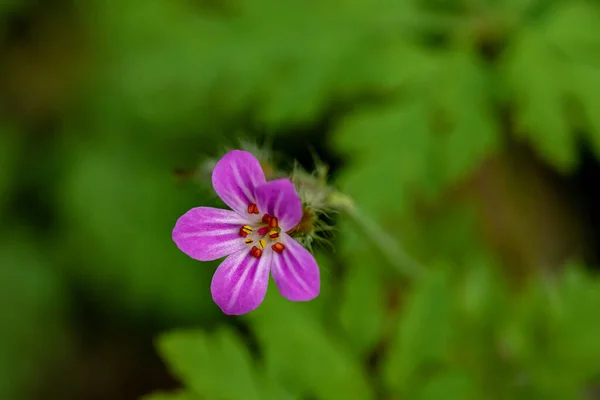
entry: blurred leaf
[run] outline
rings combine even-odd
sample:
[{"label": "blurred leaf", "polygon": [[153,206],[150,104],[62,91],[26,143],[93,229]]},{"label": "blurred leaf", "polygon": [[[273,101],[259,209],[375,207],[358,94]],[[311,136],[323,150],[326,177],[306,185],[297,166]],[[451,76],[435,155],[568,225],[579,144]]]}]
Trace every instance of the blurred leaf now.
[{"label": "blurred leaf", "polygon": [[277,293],[270,292],[265,302],[259,309],[248,315],[253,329],[258,337],[264,356],[268,378],[275,380],[284,387],[296,393],[303,394],[311,393],[323,400],[333,400],[353,398],[369,400],[373,396],[359,363],[351,357],[342,342],[333,338],[315,318],[304,309],[284,299]]},{"label": "blurred leaf", "polygon": [[544,21],[536,26],[526,26],[521,29],[508,50],[504,59],[503,70],[509,93],[515,106],[517,133],[529,139],[531,143],[547,161],[563,171],[571,170],[577,163],[572,122],[567,107],[566,91],[571,75],[563,60],[544,30],[548,22]]},{"label": "blurred leaf", "polygon": [[[205,103],[213,81],[220,70],[227,66],[223,64],[224,48],[229,48],[225,28],[219,19],[202,14],[184,2],[145,1],[132,1],[125,4],[110,1],[92,2],[84,9],[86,18],[94,33],[93,38],[100,53],[96,73],[95,96],[99,98],[106,97],[123,108],[131,115],[164,127],[163,132],[172,132],[174,124],[190,127],[205,118],[205,114],[197,112]],[[202,56],[211,53],[210,57]]]},{"label": "blurred leaf", "polygon": [[489,75],[475,53],[470,48],[458,49],[451,53],[444,62],[445,66],[441,72],[440,81],[433,93],[437,101],[442,125],[447,125],[447,129],[442,127],[436,148],[441,151],[440,158],[444,164],[438,170],[442,178],[442,182],[455,182],[464,178],[490,154],[499,146],[499,137],[497,115],[492,114],[492,105],[490,95]]},{"label": "blurred leaf", "polygon": [[297,394],[292,393],[282,386],[275,380],[265,375],[263,381],[262,389],[263,388],[261,400],[303,400],[303,397]]},{"label": "blurred leaf", "polygon": [[426,383],[419,391],[418,389],[419,394],[413,398],[420,400],[437,400],[441,399],[450,400],[463,400],[476,399],[474,392],[472,379],[469,373],[459,370],[445,371],[437,375]]},{"label": "blurred leaf", "polygon": [[[0,13],[1,13],[9,11],[9,12],[14,10],[24,5],[25,3],[24,1],[20,0],[2,0],[0,3]],[[4,17],[1,14],[0,15],[0,17]]]},{"label": "blurred leaf", "polygon": [[562,353],[565,363],[572,363],[573,367],[577,366],[577,373],[581,375],[582,379],[591,379],[595,375],[598,368],[597,360],[600,359],[600,343],[597,339],[600,335],[600,324],[594,320],[594,316],[600,308],[600,282],[599,278],[583,271],[581,266],[569,268],[564,274],[560,291],[562,302],[559,328],[558,333],[563,343],[555,349]]},{"label": "blurred leaf", "polygon": [[13,182],[17,158],[19,156],[20,146],[19,137],[8,127],[0,125],[0,214],[1,214],[10,194],[8,193]]},{"label": "blurred leaf", "polygon": [[506,381],[511,372],[507,367],[502,352],[498,343],[499,330],[511,310],[510,299],[510,292],[502,274],[490,266],[488,262],[472,260],[460,285],[455,288],[455,298],[458,302],[459,319],[456,324],[460,330],[454,343],[460,354],[460,368],[468,367],[470,385],[476,385],[481,395],[488,393],[495,393],[497,398],[506,398],[510,397],[507,391],[509,386]]},{"label": "blurred leaf", "polygon": [[447,274],[441,271],[433,271],[416,282],[416,286],[405,304],[396,335],[390,345],[388,356],[384,363],[384,373],[386,385],[399,394],[408,393],[418,387],[420,380],[420,374],[427,368],[431,368],[448,360],[449,353],[448,345],[453,331],[452,293],[450,289]]},{"label": "blurred leaf", "polygon": [[141,315],[159,316],[165,320],[196,320],[214,317],[219,310],[210,299],[209,282],[216,263],[198,263],[180,252],[171,239],[171,231],[178,217],[189,209],[202,203],[202,199],[197,199],[178,188],[168,165],[150,162],[151,153],[135,153],[140,144],[121,139],[97,139],[78,143],[69,149],[69,171],[63,184],[62,216],[76,234],[67,238],[73,251],[68,253],[73,274],[86,280],[91,295],[118,303],[121,309]]},{"label": "blurred leaf", "polygon": [[[557,2],[547,14],[547,18],[543,28],[544,35],[551,44],[555,46],[555,50],[562,53],[563,61],[574,62],[588,61],[589,62],[600,61],[596,52],[600,46],[600,36],[597,31],[596,28],[600,18],[600,8],[597,3],[579,0],[565,2]],[[556,54],[560,57],[560,53]]]},{"label": "blurred leaf", "polygon": [[[335,260],[329,252],[321,250],[314,251],[314,255],[320,270],[320,292],[318,297],[305,304],[301,303],[297,305],[302,308],[309,308],[314,315],[318,315],[321,320],[327,321],[331,320],[330,314],[331,312],[333,296],[337,294],[332,290],[337,289],[336,282],[333,281],[334,265]],[[276,289],[273,286],[272,292]]]},{"label": "blurred leaf", "polygon": [[377,264],[364,262],[370,257],[360,257],[355,250],[352,257],[348,258],[348,268],[341,288],[342,292],[341,305],[339,313],[340,322],[350,343],[359,356],[363,356],[377,344],[378,340],[380,340],[385,308],[385,300],[381,274]]},{"label": "blurred leaf", "polygon": [[[334,142],[343,152],[352,155],[352,163],[341,176],[342,187],[354,198],[366,214],[374,216],[381,215],[385,220],[391,214],[407,211],[407,204],[415,191],[424,194],[436,195],[453,183],[463,178],[498,146],[498,130],[496,118],[491,112],[488,77],[471,48],[458,48],[434,58],[430,57],[419,75],[415,75],[403,94],[411,101],[392,100],[374,109],[359,110],[347,118],[336,131]],[[433,65],[445,65],[443,69]]]},{"label": "blurred leaf", "polygon": [[600,24],[600,9],[596,3],[581,1],[574,1],[557,4],[550,16],[544,33],[554,48],[556,55],[565,66],[570,80],[565,89],[573,98],[578,100],[577,106],[581,106],[588,123],[587,131],[590,141],[594,147],[597,155],[600,155],[600,117],[597,111],[600,106],[600,35],[598,35],[596,27]]},{"label": "blurred leaf", "polygon": [[377,219],[406,210],[408,193],[406,193],[407,185],[429,176],[432,140],[426,122],[428,118],[427,105],[417,99],[410,104],[392,103],[380,108],[358,112],[347,118],[336,133],[335,144],[344,152],[353,155],[353,162],[344,172],[341,179],[341,186],[360,206],[365,213]]},{"label": "blurred leaf", "polygon": [[168,393],[158,392],[150,395],[146,396],[139,400],[201,400],[201,398],[193,394],[182,391],[177,391],[179,392]]},{"label": "blurred leaf", "polygon": [[61,328],[64,308],[61,284],[38,248],[36,248],[31,237],[13,229],[11,236],[3,235],[0,240],[0,327],[0,398],[10,400],[30,398],[39,391],[53,359],[63,352],[64,338]]},{"label": "blurred leaf", "polygon": [[486,325],[491,328],[497,324],[502,316],[508,311],[507,296],[508,288],[501,275],[495,270],[485,263],[481,263],[474,260],[471,267],[466,271],[464,280],[458,288],[458,298],[461,312],[467,320],[482,328]]},{"label": "blurred leaf", "polygon": [[587,137],[593,147],[596,157],[600,156],[600,115],[597,111],[600,106],[600,71],[599,67],[581,64],[573,67],[573,77],[570,87],[570,92],[575,94],[579,99],[588,126],[586,128]]},{"label": "blurred leaf", "polygon": [[[357,91],[367,87],[371,91],[386,93],[397,90],[406,84],[411,84],[424,75],[435,73],[435,66],[432,62],[431,57],[418,46],[414,45],[402,35],[395,34],[391,31],[376,31],[371,34],[357,39],[348,50],[347,54],[343,55],[341,68],[337,71],[335,81],[339,86],[339,90],[348,95],[352,95]],[[391,2],[390,7],[405,7],[398,2]],[[387,16],[392,20],[397,17],[392,14]],[[390,25],[395,24],[390,21]]]},{"label": "blurred leaf", "polygon": [[600,293],[598,280],[573,269],[561,275],[560,280],[543,282],[539,280],[532,281],[525,292],[514,300],[513,311],[503,332],[502,343],[504,353],[516,367],[515,380],[521,383],[514,389],[523,396],[552,399],[575,398],[581,396],[583,389],[597,377],[600,354],[600,346],[597,341],[600,329],[594,316],[600,306]]},{"label": "blurred leaf", "polygon": [[547,342],[545,347],[536,346],[539,352],[531,358],[532,378],[537,388],[547,396],[561,397],[574,396],[579,393],[598,376],[598,361],[600,357],[600,344],[597,339],[600,334],[600,327],[596,318],[597,312],[600,307],[600,283],[597,277],[592,278],[578,269],[573,268],[564,273],[557,285],[556,292],[548,294],[557,298],[550,301],[549,320],[547,324]]},{"label": "blurred leaf", "polygon": [[196,393],[209,399],[248,400],[263,400],[256,382],[257,377],[247,349],[236,334],[228,328],[224,328],[209,336],[202,331],[194,332],[173,332],[162,337],[159,342],[159,348],[170,367],[183,381],[191,389]]}]

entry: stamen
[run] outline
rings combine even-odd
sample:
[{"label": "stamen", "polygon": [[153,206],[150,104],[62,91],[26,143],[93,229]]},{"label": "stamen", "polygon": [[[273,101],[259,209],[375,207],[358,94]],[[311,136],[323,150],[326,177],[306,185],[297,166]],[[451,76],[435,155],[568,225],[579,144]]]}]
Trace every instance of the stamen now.
[{"label": "stamen", "polygon": [[246,245],[249,245],[253,243],[253,240],[251,238],[247,238],[245,241]]},{"label": "stamen", "polygon": [[252,227],[246,225],[240,228],[240,236],[245,237],[243,238],[247,237],[248,234],[252,232]]},{"label": "stamen", "polygon": [[285,247],[281,242],[277,242],[271,246],[273,250],[277,253],[282,253],[285,248]]},{"label": "stamen", "polygon": [[276,228],[278,225],[278,219],[275,217],[271,217],[271,218],[268,223],[268,226],[271,228]]},{"label": "stamen", "polygon": [[259,212],[258,208],[256,204],[253,203],[248,206],[248,213],[251,214],[259,214]]},{"label": "stamen", "polygon": [[275,239],[279,237],[279,233],[276,231],[272,231],[269,233],[269,237],[272,239]]},{"label": "stamen", "polygon": [[268,224],[270,221],[272,217],[267,214],[264,214],[262,218],[262,222]]},{"label": "stamen", "polygon": [[262,239],[260,240],[259,240],[257,244],[260,249],[264,249],[266,246],[266,241]]},{"label": "stamen", "polygon": [[257,230],[259,236],[263,236],[267,234],[269,230],[269,228],[267,227],[261,227],[263,228],[259,228],[258,231]]},{"label": "stamen", "polygon": [[251,250],[251,255],[256,258],[259,258],[262,254],[262,250],[261,250],[255,246],[253,246]]}]

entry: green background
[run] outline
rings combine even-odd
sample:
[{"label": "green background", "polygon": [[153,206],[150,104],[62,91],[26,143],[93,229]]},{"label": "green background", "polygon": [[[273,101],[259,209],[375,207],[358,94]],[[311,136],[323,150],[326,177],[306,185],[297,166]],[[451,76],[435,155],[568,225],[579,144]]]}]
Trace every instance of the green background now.
[{"label": "green background", "polygon": [[[0,400],[113,400],[146,398],[151,400],[600,399],[600,282],[596,276],[599,252],[600,112],[600,2],[593,0],[128,0],[0,0]],[[322,294],[310,303],[288,303],[272,286],[262,307],[243,317],[226,317],[211,300],[209,285],[218,262],[198,263],[178,251],[170,236],[177,217],[196,205],[221,205],[210,185],[210,163],[244,140],[274,150],[276,167],[288,171],[296,159],[310,172],[315,154],[329,166],[329,183],[353,199],[360,214],[336,213],[333,246],[316,249],[322,277]]]}]

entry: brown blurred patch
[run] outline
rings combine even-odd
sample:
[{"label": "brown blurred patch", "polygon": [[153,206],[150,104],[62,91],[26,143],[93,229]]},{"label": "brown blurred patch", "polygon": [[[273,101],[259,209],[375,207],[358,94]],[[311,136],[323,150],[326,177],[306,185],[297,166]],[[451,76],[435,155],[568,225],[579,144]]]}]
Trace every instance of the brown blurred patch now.
[{"label": "brown blurred patch", "polygon": [[65,7],[53,8],[41,5],[23,14],[15,15],[8,19],[9,28],[7,37],[0,49],[0,101],[3,107],[10,116],[32,122],[43,121],[56,118],[73,100],[83,75],[85,55],[85,36],[76,24],[74,15]]},{"label": "brown blurred patch", "polygon": [[540,161],[530,149],[524,146],[510,145],[506,151],[485,161],[481,166],[462,187],[461,196],[473,200],[473,205],[477,213],[479,224],[478,228],[504,263],[512,278],[520,281],[538,268],[556,270],[570,258],[583,256],[586,246],[586,234],[580,211],[575,205],[572,193],[568,188],[566,179],[561,177]]},{"label": "brown blurred patch", "polygon": [[70,352],[55,362],[54,368],[45,378],[45,382],[42,386],[42,392],[35,398],[44,399],[79,400],[136,400],[144,395],[157,390],[170,390],[181,386],[169,373],[155,350],[152,339],[153,335],[138,332],[95,329],[77,327],[73,330],[69,348]]}]

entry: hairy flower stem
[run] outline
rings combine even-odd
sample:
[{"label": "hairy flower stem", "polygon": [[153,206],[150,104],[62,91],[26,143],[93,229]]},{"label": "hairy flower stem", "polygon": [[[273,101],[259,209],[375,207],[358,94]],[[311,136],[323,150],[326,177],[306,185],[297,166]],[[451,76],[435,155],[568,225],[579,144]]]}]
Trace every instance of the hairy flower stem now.
[{"label": "hairy flower stem", "polygon": [[373,239],[373,243],[382,253],[391,265],[395,267],[398,272],[404,276],[410,278],[416,278],[421,276],[427,270],[424,266],[410,256],[404,249],[397,239],[392,237],[386,232],[372,219],[361,212],[350,197],[339,192],[331,191],[329,198],[329,203],[336,208],[345,211],[367,234],[367,236]]}]

